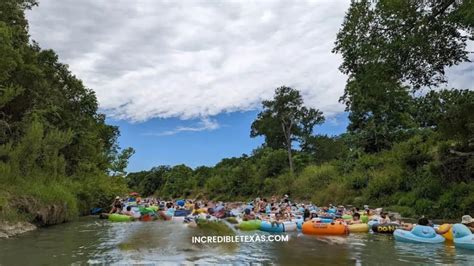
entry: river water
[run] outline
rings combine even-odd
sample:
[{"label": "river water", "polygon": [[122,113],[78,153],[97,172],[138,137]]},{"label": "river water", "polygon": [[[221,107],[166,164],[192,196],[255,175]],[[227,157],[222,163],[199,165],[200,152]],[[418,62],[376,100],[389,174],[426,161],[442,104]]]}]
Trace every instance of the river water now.
[{"label": "river water", "polygon": [[[323,237],[307,236],[297,232],[289,233],[289,242],[222,244],[192,244],[191,236],[209,234],[201,229],[187,227],[182,223],[155,222],[112,223],[92,217],[84,217],[73,222],[36,230],[11,239],[0,239],[0,265],[73,265],[96,264],[158,264],[162,265],[189,264],[241,264],[330,265],[358,265],[437,264],[474,265],[474,252],[469,250],[455,249],[452,244],[434,245],[420,245],[395,242],[391,236],[371,234],[353,234],[343,237]],[[268,234],[258,231],[252,232],[237,232],[237,234]]]}]

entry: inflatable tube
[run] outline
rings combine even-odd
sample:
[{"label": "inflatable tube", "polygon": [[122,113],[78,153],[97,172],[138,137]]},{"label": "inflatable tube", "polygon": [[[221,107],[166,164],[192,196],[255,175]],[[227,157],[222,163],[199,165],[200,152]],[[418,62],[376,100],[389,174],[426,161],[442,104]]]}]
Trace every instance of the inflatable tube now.
[{"label": "inflatable tube", "polygon": [[266,221],[262,221],[260,224],[259,230],[262,231],[275,233],[284,232],[285,230],[285,225],[282,223],[273,223]]},{"label": "inflatable tube", "polygon": [[297,229],[297,223],[295,223],[297,222],[287,221],[282,224],[284,224],[284,228],[285,230],[283,231],[288,232],[297,231],[298,227]]},{"label": "inflatable tube", "polygon": [[153,212],[157,212],[159,210],[159,206],[157,206],[153,205],[153,206],[148,207],[149,209],[155,211]]},{"label": "inflatable tube", "polygon": [[304,222],[303,218],[298,218],[300,219],[294,219],[295,224],[296,223],[298,231],[299,230],[301,230],[302,226],[302,225]]},{"label": "inflatable tube", "polygon": [[353,216],[352,218],[352,215],[342,215],[341,218],[346,221],[352,220]]},{"label": "inflatable tube", "polygon": [[367,233],[369,230],[369,225],[364,223],[360,223],[362,224],[356,224],[348,225],[349,232],[352,233]]},{"label": "inflatable tube", "polygon": [[363,223],[368,223],[369,221],[369,217],[366,215],[362,215],[361,214],[360,219]]},{"label": "inflatable tube", "polygon": [[186,216],[190,214],[190,211],[188,210],[176,210],[174,214],[174,216],[179,216],[177,217],[182,216]]},{"label": "inflatable tube", "polygon": [[402,229],[396,229],[393,234],[395,238],[395,240],[403,242],[417,243],[439,244],[444,242],[445,238],[437,234],[435,230],[431,227],[427,226],[416,225],[411,231],[407,231]]},{"label": "inflatable tube", "polygon": [[139,205],[138,209],[139,207],[139,211],[142,215],[149,214],[154,214],[155,212],[155,210],[153,208],[149,207],[140,207]]},{"label": "inflatable tube", "polygon": [[97,215],[101,213],[102,212],[102,208],[93,208],[90,210],[90,214],[93,215]]},{"label": "inflatable tube", "polygon": [[138,219],[141,221],[146,222],[152,221],[154,220],[154,216],[153,216],[149,214],[146,214],[142,216]]},{"label": "inflatable tube", "polygon": [[[393,234],[395,230],[399,228],[399,224],[394,223],[382,224],[376,223],[372,223],[372,224],[371,228],[374,233],[391,234]],[[371,223],[371,221],[370,220],[369,223],[369,227]]]},{"label": "inflatable tube", "polygon": [[108,219],[109,221],[116,222],[126,222],[133,221],[133,217],[125,215],[119,214],[115,214],[115,213],[113,214],[109,214]]},{"label": "inflatable tube", "polygon": [[207,208],[201,208],[196,210],[195,209],[195,213],[199,214],[202,213],[207,213]]},{"label": "inflatable tube", "polygon": [[258,230],[260,228],[261,220],[252,220],[248,221],[243,221],[238,224],[238,228],[241,230],[248,231],[254,230]]},{"label": "inflatable tube", "polygon": [[321,223],[332,223],[334,220],[331,218],[319,218]]},{"label": "inflatable tube", "polygon": [[348,233],[347,227],[341,222],[329,223],[319,223],[315,221],[308,221],[302,224],[302,231],[304,234],[317,235],[344,235]]},{"label": "inflatable tube", "polygon": [[173,216],[171,219],[172,222],[184,222],[185,218],[185,216],[180,216],[176,217],[178,216]]},{"label": "inflatable tube", "polygon": [[456,248],[460,248],[474,250],[474,236],[468,227],[462,224],[454,224],[452,228],[453,237],[453,241]]},{"label": "inflatable tube", "polygon": [[[453,234],[452,227],[448,232],[442,235],[445,239],[449,241],[453,241]],[[439,230],[445,231],[444,230],[451,224],[441,224],[443,225],[439,226]]]}]

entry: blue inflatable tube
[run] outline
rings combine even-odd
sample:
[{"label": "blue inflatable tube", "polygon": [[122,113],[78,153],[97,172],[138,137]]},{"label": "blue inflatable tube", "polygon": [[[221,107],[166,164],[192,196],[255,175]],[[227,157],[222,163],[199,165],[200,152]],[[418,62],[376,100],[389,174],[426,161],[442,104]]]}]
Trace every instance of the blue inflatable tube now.
[{"label": "blue inflatable tube", "polygon": [[303,218],[298,218],[300,219],[296,219],[294,220],[297,226],[297,229],[300,230],[302,229],[302,225],[304,222]]},{"label": "blue inflatable tube", "polygon": [[474,233],[473,235],[469,228],[462,224],[454,224],[452,228],[453,234],[453,241],[456,248],[460,248],[474,250]]},{"label": "blue inflatable tube", "polygon": [[278,224],[274,223],[273,226],[270,222],[266,221],[262,221],[260,225],[260,226],[259,230],[267,232],[276,233],[283,232],[285,231],[285,227],[283,223]]},{"label": "blue inflatable tube", "polygon": [[320,222],[323,223],[332,223],[333,221],[333,219],[331,218],[320,218]]},{"label": "blue inflatable tube", "polygon": [[403,242],[414,243],[420,243],[439,244],[444,242],[445,238],[437,234],[435,230],[431,227],[427,226],[416,225],[411,231],[407,231],[402,229],[396,229],[393,233],[395,240]]}]

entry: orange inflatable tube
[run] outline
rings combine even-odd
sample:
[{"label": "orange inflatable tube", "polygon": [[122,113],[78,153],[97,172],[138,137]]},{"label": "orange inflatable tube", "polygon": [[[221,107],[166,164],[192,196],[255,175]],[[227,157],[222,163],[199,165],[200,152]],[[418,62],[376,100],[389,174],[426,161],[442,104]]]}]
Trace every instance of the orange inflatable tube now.
[{"label": "orange inflatable tube", "polygon": [[315,235],[343,235],[348,234],[348,230],[346,225],[342,222],[328,223],[322,223],[315,221],[308,221],[303,223],[302,227],[302,231],[304,234]]}]

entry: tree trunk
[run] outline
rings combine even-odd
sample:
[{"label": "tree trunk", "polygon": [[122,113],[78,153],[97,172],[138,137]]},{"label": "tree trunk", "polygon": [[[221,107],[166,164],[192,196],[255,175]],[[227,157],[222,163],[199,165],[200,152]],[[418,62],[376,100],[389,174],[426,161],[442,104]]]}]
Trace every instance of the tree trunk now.
[{"label": "tree trunk", "polygon": [[287,145],[288,147],[288,157],[289,163],[290,173],[292,176],[294,171],[293,168],[292,154],[291,149],[291,140],[290,140]]},{"label": "tree trunk", "polygon": [[293,175],[294,171],[293,168],[293,164],[291,148],[291,130],[292,124],[291,121],[287,129],[283,120],[282,123],[282,127],[283,131],[286,141],[288,157],[289,166],[290,170],[290,174]]}]

